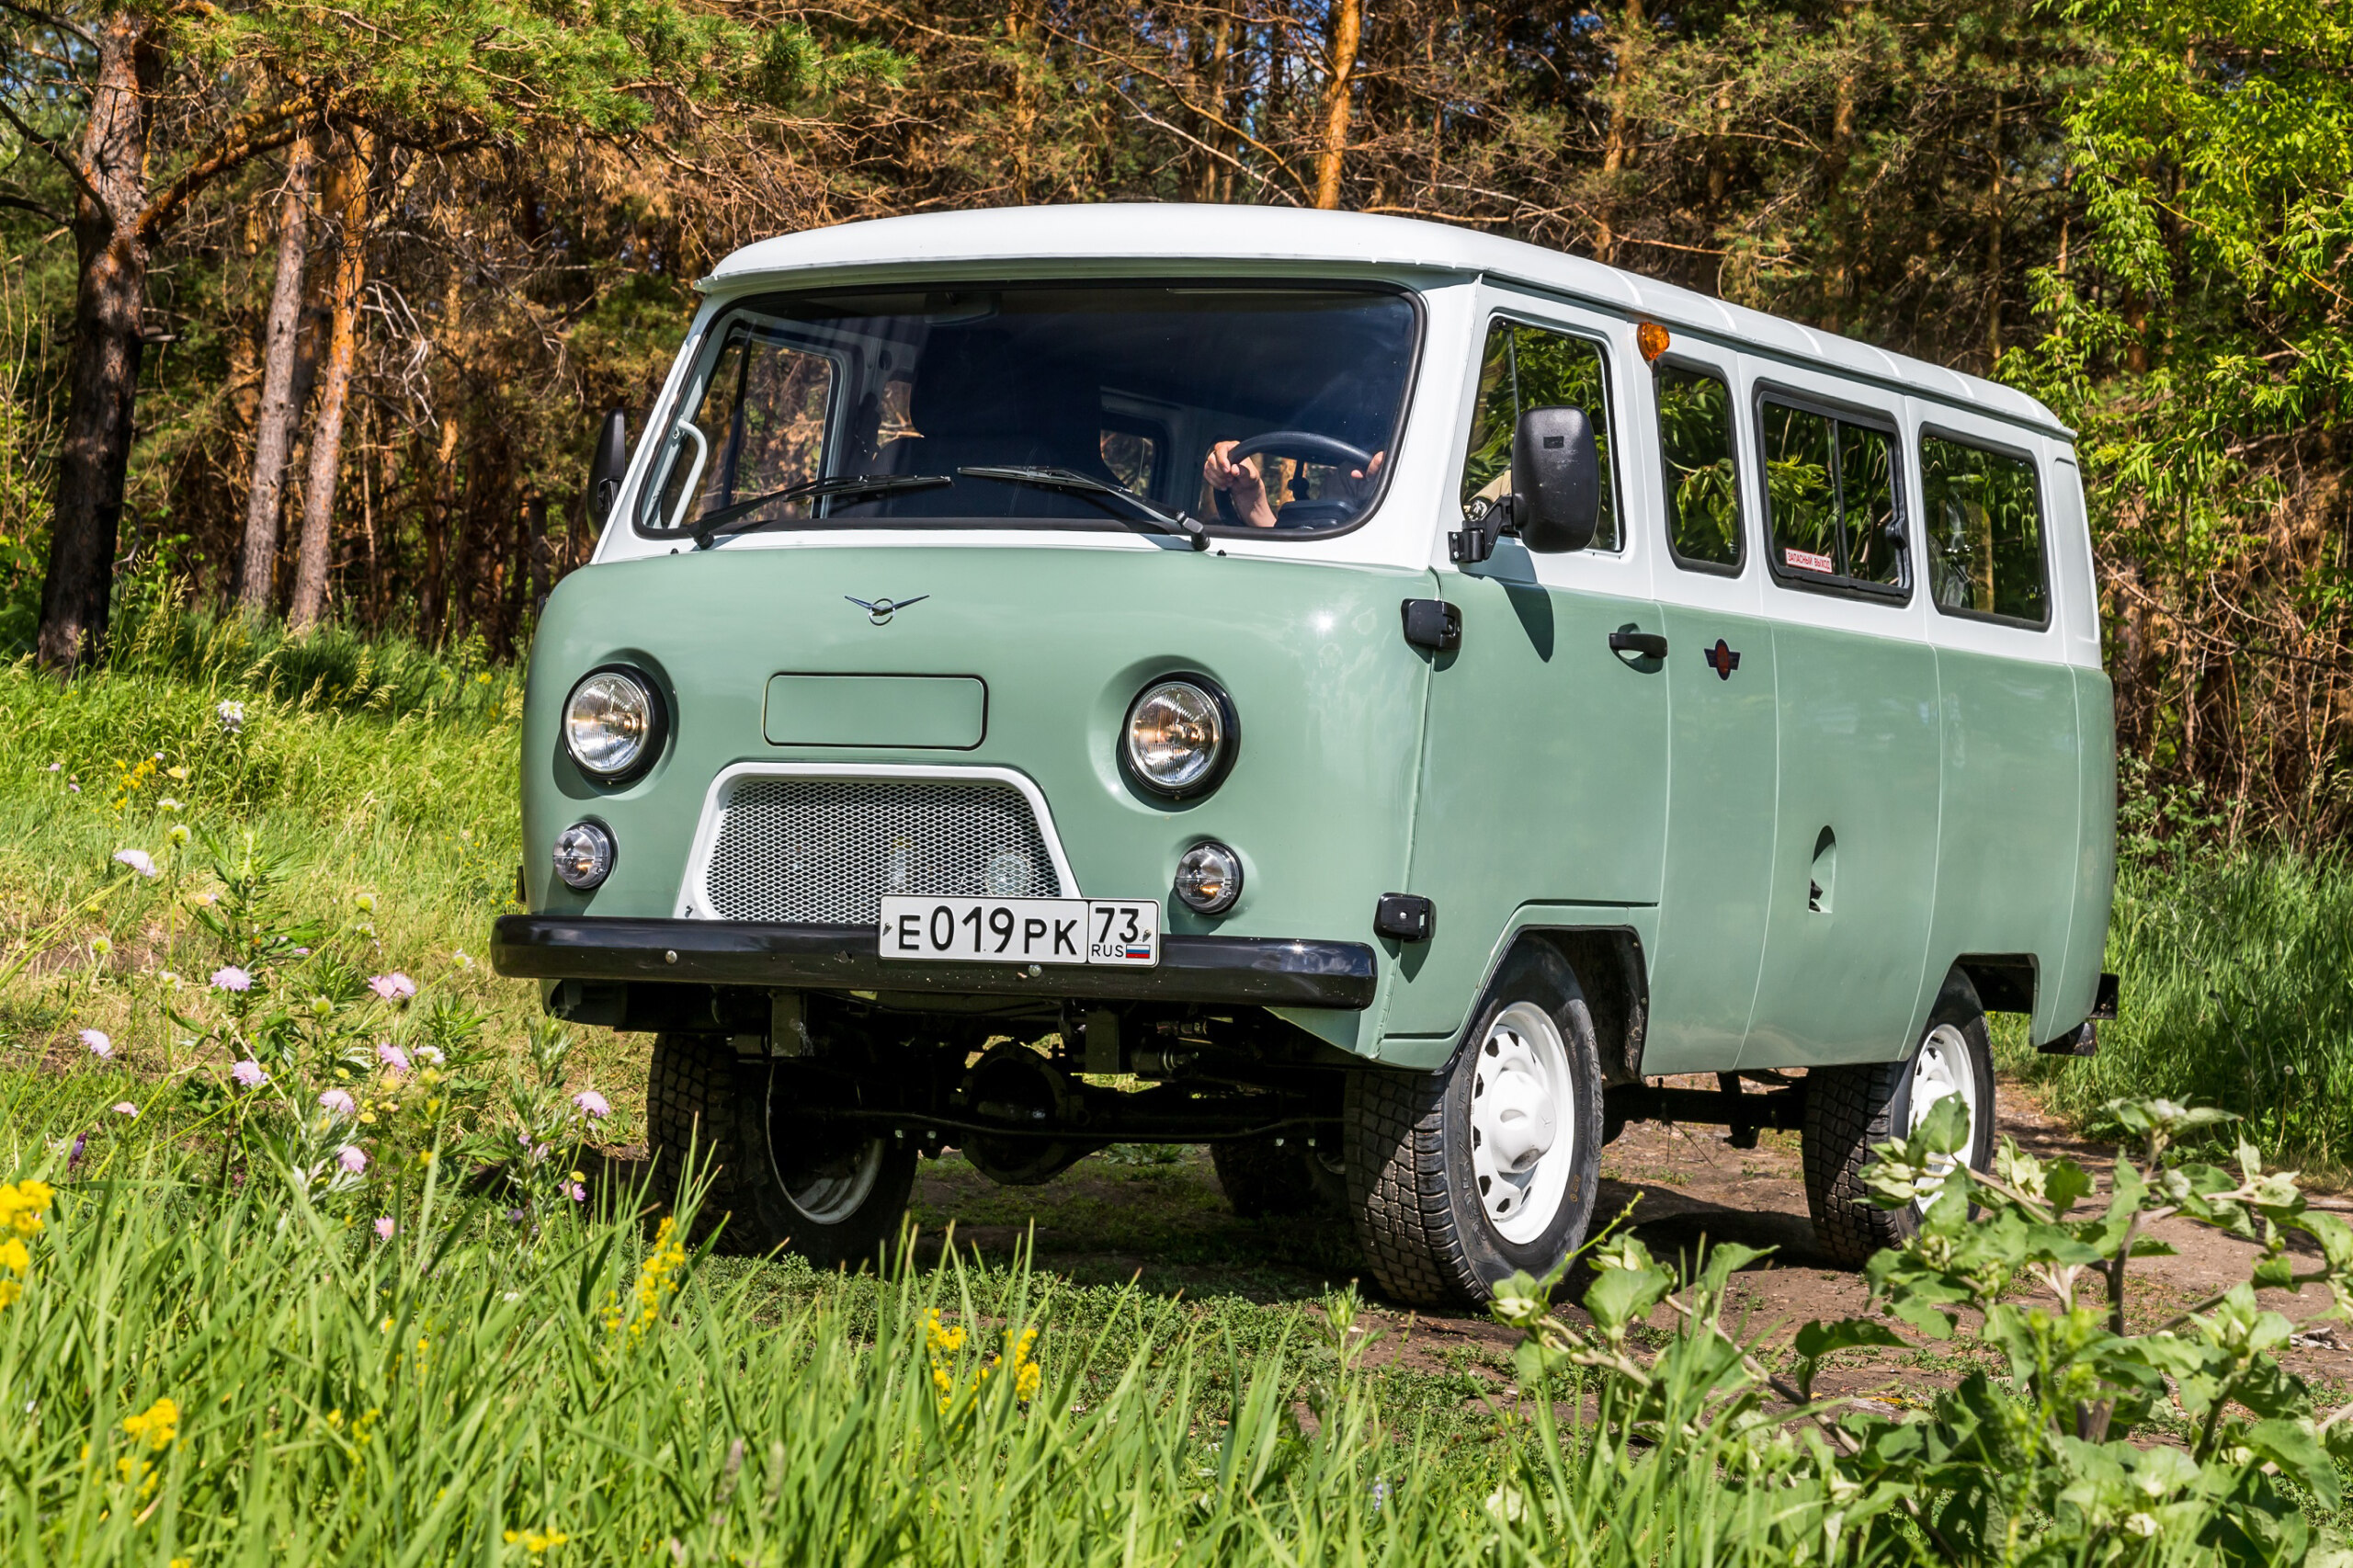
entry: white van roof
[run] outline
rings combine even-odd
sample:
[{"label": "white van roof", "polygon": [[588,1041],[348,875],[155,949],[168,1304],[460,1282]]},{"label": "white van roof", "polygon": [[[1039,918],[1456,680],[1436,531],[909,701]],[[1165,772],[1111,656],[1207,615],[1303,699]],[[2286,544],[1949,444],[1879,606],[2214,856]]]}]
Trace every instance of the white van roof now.
[{"label": "white van roof", "polygon": [[702,287],[733,292],[745,286],[814,272],[854,271],[913,261],[933,264],[1180,260],[1280,264],[1320,263],[1490,275],[1578,298],[1763,353],[1812,363],[1867,381],[1965,406],[2064,437],[2073,434],[2040,402],[2017,390],[1570,255],[1462,227],[1413,219],[1273,207],[1222,204],[1102,204],[987,209],[863,221],[774,237],[740,249],[722,260]]}]

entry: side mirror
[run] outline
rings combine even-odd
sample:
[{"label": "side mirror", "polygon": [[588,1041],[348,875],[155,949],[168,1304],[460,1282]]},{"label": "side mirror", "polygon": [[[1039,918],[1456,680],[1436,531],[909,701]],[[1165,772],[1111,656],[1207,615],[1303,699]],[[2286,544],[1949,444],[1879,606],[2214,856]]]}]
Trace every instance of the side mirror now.
[{"label": "side mirror", "polygon": [[592,524],[601,527],[608,518],[625,474],[628,462],[628,431],[626,412],[617,407],[606,415],[592,460],[587,495],[587,512]]},{"label": "side mirror", "polygon": [[1600,466],[1592,426],[1584,410],[1567,405],[1528,409],[1519,415],[1512,453],[1512,522],[1526,549],[1536,553],[1564,553],[1588,547],[1598,526],[1600,495]]}]

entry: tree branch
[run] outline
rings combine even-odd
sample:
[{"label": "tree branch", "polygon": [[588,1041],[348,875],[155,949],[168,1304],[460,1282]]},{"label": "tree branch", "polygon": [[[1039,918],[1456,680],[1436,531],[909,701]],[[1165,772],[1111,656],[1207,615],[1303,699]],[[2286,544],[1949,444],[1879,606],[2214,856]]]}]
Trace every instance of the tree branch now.
[{"label": "tree branch", "polygon": [[10,208],[33,213],[56,225],[63,226],[70,225],[71,219],[35,199],[7,191],[0,191],[0,208]]},{"label": "tree branch", "polygon": [[0,0],[0,9],[4,9],[70,36],[95,53],[98,46],[95,37],[78,26],[60,17],[38,7],[23,4],[18,0]]},{"label": "tree branch", "polygon": [[290,143],[300,133],[298,119],[318,105],[314,96],[308,95],[241,117],[226,130],[211,152],[188,166],[148,204],[136,222],[141,242],[151,243],[209,183],[256,156]]},{"label": "tree branch", "polygon": [[39,148],[63,167],[74,183],[82,195],[112,222],[119,224],[120,220],[99,189],[90,171],[72,151],[29,126],[4,98],[0,98],[0,113],[28,143]]}]

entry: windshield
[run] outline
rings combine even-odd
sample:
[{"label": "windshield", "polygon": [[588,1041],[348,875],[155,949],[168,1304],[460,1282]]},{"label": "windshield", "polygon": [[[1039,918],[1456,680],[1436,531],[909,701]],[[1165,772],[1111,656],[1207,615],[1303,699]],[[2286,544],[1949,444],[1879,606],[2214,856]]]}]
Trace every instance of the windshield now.
[{"label": "windshield", "polygon": [[[1006,526],[1155,529],[1169,520],[1301,537],[1352,528],[1374,505],[1403,415],[1419,327],[1411,300],[1392,290],[1276,285],[1073,282],[933,290],[812,291],[752,298],[712,322],[672,425],[662,434],[635,520],[642,532],[732,533],[769,527]],[[931,482],[845,488],[862,479]]]}]

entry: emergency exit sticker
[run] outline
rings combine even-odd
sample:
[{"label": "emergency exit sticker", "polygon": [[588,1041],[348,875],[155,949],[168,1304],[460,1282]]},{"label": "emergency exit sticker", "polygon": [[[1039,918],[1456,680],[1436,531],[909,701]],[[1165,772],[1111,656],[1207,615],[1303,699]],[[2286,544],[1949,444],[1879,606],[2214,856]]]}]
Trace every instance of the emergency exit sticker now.
[{"label": "emergency exit sticker", "polygon": [[1833,574],[1836,570],[1836,562],[1829,556],[1787,548],[1783,551],[1786,564],[1791,568],[1824,574]]}]

